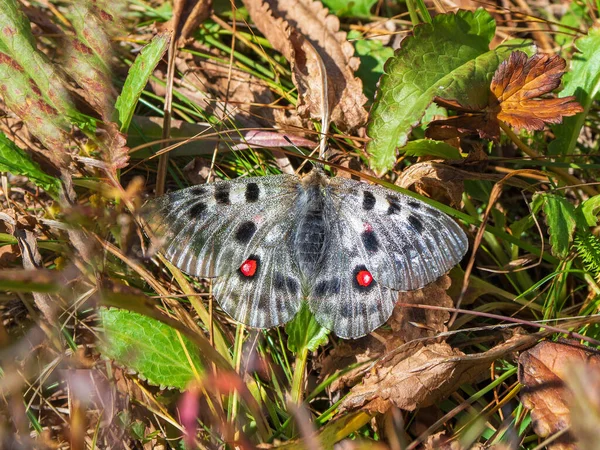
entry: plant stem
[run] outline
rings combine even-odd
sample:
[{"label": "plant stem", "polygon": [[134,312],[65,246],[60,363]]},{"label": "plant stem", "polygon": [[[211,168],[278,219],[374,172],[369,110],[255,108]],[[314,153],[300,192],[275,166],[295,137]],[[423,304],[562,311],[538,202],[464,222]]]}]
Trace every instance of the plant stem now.
[{"label": "plant stem", "polygon": [[293,404],[298,405],[302,402],[303,394],[303,390],[304,378],[308,354],[308,349],[305,347],[303,347],[296,357],[292,383],[291,396]]}]

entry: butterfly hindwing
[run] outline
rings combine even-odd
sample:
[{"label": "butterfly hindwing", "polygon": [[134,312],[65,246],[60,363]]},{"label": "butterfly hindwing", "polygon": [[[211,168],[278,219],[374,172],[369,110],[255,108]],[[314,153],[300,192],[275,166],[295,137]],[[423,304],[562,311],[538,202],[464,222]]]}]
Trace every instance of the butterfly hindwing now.
[{"label": "butterfly hindwing", "polygon": [[[184,272],[201,277],[215,277],[214,292],[215,297],[224,310],[235,319],[251,326],[264,328],[278,325],[290,320],[299,308],[301,297],[300,274],[292,257],[290,237],[293,229],[293,213],[300,179],[292,174],[217,182],[188,188],[157,198],[147,206],[145,216],[155,234],[164,241],[163,249],[165,256]],[[245,261],[250,265],[242,272]]]}]

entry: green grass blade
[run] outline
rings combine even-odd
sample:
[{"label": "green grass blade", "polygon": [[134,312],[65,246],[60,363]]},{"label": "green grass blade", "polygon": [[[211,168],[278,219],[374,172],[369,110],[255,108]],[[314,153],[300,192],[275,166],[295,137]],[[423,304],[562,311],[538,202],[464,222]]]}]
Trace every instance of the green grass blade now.
[{"label": "green grass blade", "polygon": [[142,92],[155,68],[160,61],[167,49],[169,44],[169,33],[158,34],[148,45],[146,45],[142,50],[134,62],[130,69],[121,93],[117,99],[115,106],[116,112],[121,131],[125,133],[128,129],[134,114],[135,109]]},{"label": "green grass blade", "polygon": [[0,172],[9,172],[15,175],[20,175],[28,177],[34,184],[42,188],[55,199],[58,199],[61,186],[60,180],[43,172],[39,165],[35,162],[21,149],[0,132]]}]

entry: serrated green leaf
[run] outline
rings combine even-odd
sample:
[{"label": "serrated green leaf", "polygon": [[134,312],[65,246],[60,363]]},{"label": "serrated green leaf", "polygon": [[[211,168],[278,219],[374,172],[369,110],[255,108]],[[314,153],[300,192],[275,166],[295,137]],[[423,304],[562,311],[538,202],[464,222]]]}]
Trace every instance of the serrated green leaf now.
[{"label": "serrated green leaf", "polygon": [[287,345],[289,350],[294,353],[298,354],[304,349],[310,351],[314,351],[319,347],[327,343],[329,331],[318,323],[310,311],[305,301],[301,308],[292,321],[288,322],[285,327],[286,332],[288,335],[288,340]]},{"label": "serrated green leaf", "polygon": [[571,70],[565,80],[564,88],[559,94],[559,98],[574,95],[579,104],[583,107],[583,112],[571,117],[565,117],[561,124],[552,127],[555,137],[548,147],[550,155],[568,155],[573,153],[582,127],[592,104],[600,92],[600,28],[591,28],[588,35],[577,40],[575,44],[579,52],[574,55],[571,64]]},{"label": "serrated green leaf", "polygon": [[577,222],[577,213],[573,204],[565,198],[554,194],[540,194],[544,196],[543,210],[546,216],[546,222],[548,226],[548,231],[550,235],[550,242],[552,249],[552,254],[557,257],[563,259],[568,256]]},{"label": "serrated green leaf", "polygon": [[185,389],[189,382],[204,371],[197,349],[187,338],[163,323],[140,314],[115,308],[109,309],[101,308],[99,312],[104,329],[104,337],[101,341],[101,351],[104,356],[114,360],[121,365],[134,370],[151,383],[157,385]]},{"label": "serrated green leaf", "polygon": [[134,114],[135,109],[141,94],[155,68],[168,48],[170,37],[168,33],[156,35],[151,42],[143,48],[130,68],[129,72],[120,95],[117,99],[115,106],[121,131],[125,133],[128,129]]},{"label": "serrated green leaf", "polygon": [[600,195],[596,195],[584,201],[578,208],[581,212],[587,226],[592,227],[596,226],[598,222],[598,215],[600,211]]},{"label": "serrated green leaf", "polygon": [[457,148],[450,145],[444,142],[427,139],[418,139],[407,143],[400,151],[408,156],[432,156],[447,159],[462,159],[460,152]]},{"label": "serrated green leaf", "polygon": [[370,12],[377,0],[321,0],[330,10],[330,12],[338,16],[349,16],[368,17],[372,14]]},{"label": "serrated green leaf", "polygon": [[490,81],[499,64],[517,49],[530,54],[534,51],[529,41],[520,40],[508,41],[490,52],[489,45],[495,33],[495,21],[486,11],[480,9],[474,12],[460,11],[455,14],[443,14],[436,16],[431,24],[422,24],[414,28],[414,35],[406,38],[397,52],[385,65],[385,73],[381,79],[376,102],[373,106],[367,132],[371,140],[367,145],[367,151],[371,155],[370,164],[378,173],[393,167],[396,157],[396,149],[405,145],[413,127],[417,125],[435,96],[458,100],[461,104],[475,108],[483,108],[488,102]]},{"label": "serrated green leaf", "polygon": [[0,132],[0,172],[9,172],[15,175],[20,175],[28,177],[32,182],[43,189],[55,199],[58,199],[61,186],[60,180],[43,172],[39,165],[30,158],[26,153],[10,140],[4,134]]}]

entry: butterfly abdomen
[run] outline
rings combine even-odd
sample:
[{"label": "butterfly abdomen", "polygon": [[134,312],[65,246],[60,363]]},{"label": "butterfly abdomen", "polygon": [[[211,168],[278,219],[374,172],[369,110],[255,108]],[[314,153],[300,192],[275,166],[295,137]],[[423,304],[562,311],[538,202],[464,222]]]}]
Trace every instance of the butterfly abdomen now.
[{"label": "butterfly abdomen", "polygon": [[299,219],[294,236],[294,242],[292,247],[295,251],[297,261],[300,269],[305,277],[310,277],[314,275],[318,272],[325,251],[326,237],[328,227],[325,212],[325,201],[322,191],[322,186],[316,184],[307,186],[298,197]]}]

